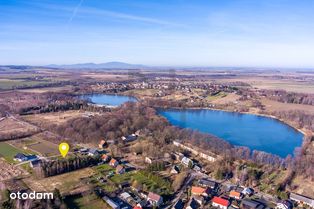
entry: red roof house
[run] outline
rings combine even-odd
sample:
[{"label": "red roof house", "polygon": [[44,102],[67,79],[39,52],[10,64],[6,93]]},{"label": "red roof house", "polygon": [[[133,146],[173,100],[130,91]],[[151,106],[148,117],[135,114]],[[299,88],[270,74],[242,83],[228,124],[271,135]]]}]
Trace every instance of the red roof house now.
[{"label": "red roof house", "polygon": [[109,163],[110,166],[114,167],[118,166],[119,163],[118,162],[116,159],[112,158]]},{"label": "red roof house", "polygon": [[193,195],[208,196],[210,193],[210,189],[208,188],[199,187],[195,186],[192,186],[191,192]]},{"label": "red roof house", "polygon": [[111,157],[105,154],[104,154],[100,157],[103,159],[101,160],[105,162],[109,161],[110,158]]},{"label": "red roof house", "polygon": [[163,202],[163,198],[159,195],[152,192],[149,192],[147,199],[153,206],[155,206],[159,207]]},{"label": "red roof house", "polygon": [[116,172],[117,174],[121,174],[125,173],[125,168],[123,166],[119,165],[116,167]]},{"label": "red roof house", "polygon": [[215,208],[216,207],[223,209],[227,209],[230,203],[229,202],[229,201],[220,197],[215,196],[212,200],[212,204]]}]

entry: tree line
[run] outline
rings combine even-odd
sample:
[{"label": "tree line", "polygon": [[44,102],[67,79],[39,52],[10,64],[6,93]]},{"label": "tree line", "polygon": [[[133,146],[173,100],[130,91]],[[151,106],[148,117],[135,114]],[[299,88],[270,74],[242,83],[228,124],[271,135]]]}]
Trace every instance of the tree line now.
[{"label": "tree line", "polygon": [[89,156],[77,156],[67,159],[60,159],[52,161],[43,161],[39,166],[34,168],[35,174],[38,178],[42,178],[56,175],[68,172],[87,167],[92,165],[96,165],[99,161],[99,160],[100,159]]}]

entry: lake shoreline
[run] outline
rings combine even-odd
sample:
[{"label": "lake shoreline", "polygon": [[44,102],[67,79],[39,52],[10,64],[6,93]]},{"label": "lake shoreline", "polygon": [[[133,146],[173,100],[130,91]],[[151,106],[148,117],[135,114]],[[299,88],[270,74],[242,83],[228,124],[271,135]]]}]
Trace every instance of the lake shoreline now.
[{"label": "lake shoreline", "polygon": [[[221,111],[234,113],[247,114],[258,116],[266,117],[271,118],[283,123],[296,130],[305,136],[309,136],[314,134],[313,133],[312,131],[305,128],[303,128],[301,129],[292,124],[285,120],[279,118],[273,115],[257,113],[255,112],[241,112],[223,109],[212,108],[208,107],[187,107],[183,108],[179,107],[169,107],[167,108],[174,109],[189,109],[194,110],[192,109],[198,110],[205,109],[203,110],[208,110]],[[129,96],[136,98],[137,101],[142,101],[142,99],[136,95],[132,95],[122,94],[116,93],[116,95]],[[156,107],[159,108],[166,108],[164,107]]]},{"label": "lake shoreline", "polygon": [[[241,112],[223,109],[212,108],[208,107],[183,107],[185,108],[179,107],[168,107],[166,108],[172,109],[181,109],[181,110],[185,109],[189,109],[194,110],[192,109],[198,110],[205,109],[203,110],[208,110],[221,111],[235,113],[246,114],[265,117],[271,118],[277,120],[282,123],[283,123],[296,130],[305,136],[309,136],[314,134],[313,133],[312,131],[305,128],[299,128],[285,120],[279,118],[273,115],[265,114],[258,113],[250,111],[248,112]],[[116,93],[116,95],[129,96],[136,98],[137,101],[142,101],[142,99],[136,95],[132,95],[122,94]],[[164,108],[166,107],[158,107],[157,105],[157,108]]]},{"label": "lake shoreline", "polygon": [[[299,134],[295,139],[291,145],[284,145],[281,147],[287,147],[286,150],[290,150],[289,146],[297,147],[301,147],[305,137],[309,134],[307,130],[303,130],[298,128],[291,124],[272,115],[258,113],[257,112],[244,112],[220,109],[209,107],[176,107],[157,105],[150,106],[155,109],[158,114],[159,115],[166,118],[172,125],[176,126],[176,124],[168,118],[163,115],[163,110],[171,112],[171,110],[175,111],[176,110],[188,111],[189,110],[204,110],[238,114],[238,116],[243,115],[250,115],[263,118],[266,120],[267,118],[272,119],[275,123],[279,123],[288,127],[292,130],[294,130],[294,133]],[[216,136],[230,143],[235,146],[245,146],[251,149],[260,150],[280,156],[282,159],[284,154],[278,154],[286,151],[271,151],[268,149],[272,149],[276,150],[278,148],[270,148],[265,141],[266,136],[262,137],[264,141],[265,145],[263,145],[265,149],[261,147],[254,147],[254,145],[250,144],[250,139],[248,139],[248,136],[252,136],[256,138],[264,134],[259,131],[251,131],[254,130],[259,130],[259,128],[253,125],[248,124],[244,124],[236,129],[230,129],[234,134],[228,138],[223,137],[220,133],[215,131],[221,129],[221,126],[213,121],[212,127],[217,126],[217,129],[212,130],[210,129],[205,131],[203,130],[198,130],[201,132],[208,133]],[[98,96],[106,98],[105,102],[109,103],[116,99],[115,96],[121,96],[131,98],[137,102],[145,104],[145,100],[138,96],[115,93],[108,94],[104,93],[92,93],[84,96]],[[273,134],[269,135],[270,139],[274,139],[276,142],[276,136],[277,134],[273,131],[277,130],[279,131],[277,124],[274,129],[270,126],[264,130],[267,132],[267,130],[272,130]],[[247,127],[251,127],[250,131],[242,133],[240,130],[249,128]],[[237,140],[242,138],[246,140],[246,142],[237,142]],[[91,100],[95,103],[103,103],[103,101],[95,101]],[[286,140],[294,139],[293,137],[289,136]],[[118,101],[121,103],[118,106],[128,101]],[[300,140],[298,144],[295,144],[296,140]],[[238,137],[241,132],[243,137]],[[281,136],[283,132],[279,132]],[[232,123],[237,124],[237,121]],[[293,154],[293,151],[289,152]],[[278,139],[282,141],[279,137]],[[280,143],[285,143],[284,141]],[[247,133],[244,135],[242,134]],[[202,125],[199,126],[202,127]]]},{"label": "lake shoreline", "polygon": [[174,107],[166,107],[168,108],[162,107],[158,107],[156,108],[165,109],[183,110],[207,110],[220,111],[234,113],[245,114],[258,116],[265,117],[277,120],[278,121],[285,124],[301,133],[305,136],[311,135],[312,133],[312,131],[305,129],[302,130],[302,129],[296,127],[291,124],[290,124],[284,120],[278,118],[278,117],[271,115],[264,114],[252,112],[241,112],[229,110],[219,109],[215,108],[203,107],[190,107],[186,108]]}]

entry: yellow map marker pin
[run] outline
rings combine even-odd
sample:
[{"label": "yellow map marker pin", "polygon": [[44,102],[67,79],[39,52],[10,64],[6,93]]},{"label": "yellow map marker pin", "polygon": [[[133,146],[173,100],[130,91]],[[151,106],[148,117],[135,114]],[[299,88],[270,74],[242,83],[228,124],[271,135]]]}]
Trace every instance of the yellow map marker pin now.
[{"label": "yellow map marker pin", "polygon": [[64,142],[65,143],[60,143],[59,146],[59,150],[62,156],[65,157],[67,154],[69,150],[69,145],[68,144]]}]

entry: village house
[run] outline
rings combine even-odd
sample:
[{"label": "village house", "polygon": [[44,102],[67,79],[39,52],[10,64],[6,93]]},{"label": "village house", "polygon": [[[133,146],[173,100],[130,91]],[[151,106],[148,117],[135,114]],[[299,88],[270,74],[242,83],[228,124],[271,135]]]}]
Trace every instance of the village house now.
[{"label": "village house", "polygon": [[36,160],[30,161],[30,166],[31,168],[35,168],[40,166],[42,161],[38,159]]},{"label": "village house", "polygon": [[125,169],[122,165],[118,165],[116,168],[116,172],[117,174],[121,174],[125,173]]},{"label": "village house", "polygon": [[134,206],[133,209],[142,209],[141,205],[137,204],[139,205]]},{"label": "village house", "polygon": [[18,153],[14,156],[13,160],[14,158],[14,161],[19,161],[20,162],[27,161],[27,157],[23,154],[22,153]]},{"label": "village house", "polygon": [[26,155],[27,161],[33,161],[38,159],[38,156],[36,155]]},{"label": "village house", "polygon": [[257,201],[249,199],[243,199],[241,202],[241,208],[250,209],[262,209],[266,207],[261,203]]},{"label": "village house", "polygon": [[227,209],[230,203],[229,202],[229,201],[220,197],[215,196],[212,200],[212,204],[213,206],[218,208],[221,209]]},{"label": "village house", "polygon": [[15,155],[13,159],[15,161],[23,162],[24,161],[30,161],[37,160],[38,158],[38,156],[34,155],[26,155],[22,153],[19,153]]},{"label": "village house", "polygon": [[243,195],[247,195],[250,196],[254,194],[254,190],[251,188],[248,187],[244,188],[244,190],[242,192]]},{"label": "village house", "polygon": [[314,208],[314,200],[308,197],[294,193],[291,193],[290,195],[290,199],[302,205],[306,205],[311,207]]},{"label": "village house", "polygon": [[293,204],[290,202],[286,200],[285,201],[281,201],[277,203],[276,208],[277,209],[292,209],[293,208]]},{"label": "village house", "polygon": [[191,160],[191,159],[187,157],[183,157],[181,161],[181,163],[187,167],[191,167],[192,169],[194,162],[193,164],[193,160]]},{"label": "village house", "polygon": [[78,151],[79,153],[84,154],[84,155],[88,153],[89,149],[87,148],[80,148]]},{"label": "village house", "polygon": [[127,192],[124,192],[119,195],[120,199],[121,199],[126,202],[132,206],[139,206],[141,205],[137,205],[137,204],[133,197]]},{"label": "village house", "polygon": [[214,181],[206,179],[200,179],[198,182],[199,185],[203,187],[208,187],[212,189],[213,190],[214,190],[218,187],[218,183]]},{"label": "village house", "polygon": [[101,157],[102,161],[104,162],[108,162],[110,160],[110,156],[106,154],[103,154]]},{"label": "village house", "polygon": [[88,152],[88,156],[95,156],[99,155],[99,151],[97,149],[91,148],[93,149],[89,149]]},{"label": "village house", "polygon": [[112,158],[109,163],[109,165],[113,167],[117,167],[119,163],[116,159]]},{"label": "village house", "polygon": [[192,186],[191,192],[193,195],[202,196],[209,196],[211,192],[210,188],[205,188],[194,186]]},{"label": "village house", "polygon": [[223,191],[227,192],[231,192],[229,191],[236,189],[237,187],[238,186],[228,183],[224,184],[222,187]]},{"label": "village house", "polygon": [[212,156],[208,155],[204,153],[200,153],[199,156],[202,158],[207,160],[211,162],[215,162],[216,160],[216,158]]},{"label": "village house", "polygon": [[127,192],[124,192],[120,194],[119,197],[123,200],[127,202],[130,200],[128,199],[132,199],[131,195]]},{"label": "village house", "polygon": [[200,165],[196,164],[193,166],[193,170],[197,172],[201,172],[202,169]]},{"label": "village house", "polygon": [[231,192],[230,190],[229,197],[239,200],[242,199],[242,194],[241,193],[234,190],[232,190]]},{"label": "village house", "polygon": [[137,135],[133,134],[132,135],[124,136],[121,137],[122,141],[127,142],[131,142],[136,140],[137,139]]},{"label": "village house", "polygon": [[113,209],[120,209],[120,208],[119,204],[113,201],[113,200],[106,196],[103,196],[102,199]]},{"label": "village house", "polygon": [[204,202],[205,204],[205,198],[207,197],[203,196],[193,196],[195,195],[192,196],[197,203],[201,206],[203,206]]},{"label": "village house", "polygon": [[158,207],[163,204],[163,199],[160,195],[150,192],[149,193],[147,197],[147,201],[152,205]]},{"label": "village house", "polygon": [[196,209],[200,208],[200,206],[198,202],[193,198],[191,198],[187,205],[186,209]]},{"label": "village house", "polygon": [[198,150],[195,149],[187,146],[178,142],[179,141],[174,141],[173,144],[178,147],[182,147],[181,148],[189,151],[193,154],[195,155],[199,155],[202,158],[206,160],[211,162],[215,162],[216,161],[216,157],[212,156],[209,155],[198,151]]},{"label": "village house", "polygon": [[101,149],[105,148],[106,144],[106,141],[104,140],[100,140],[100,141],[99,145],[98,145],[100,149]]}]

